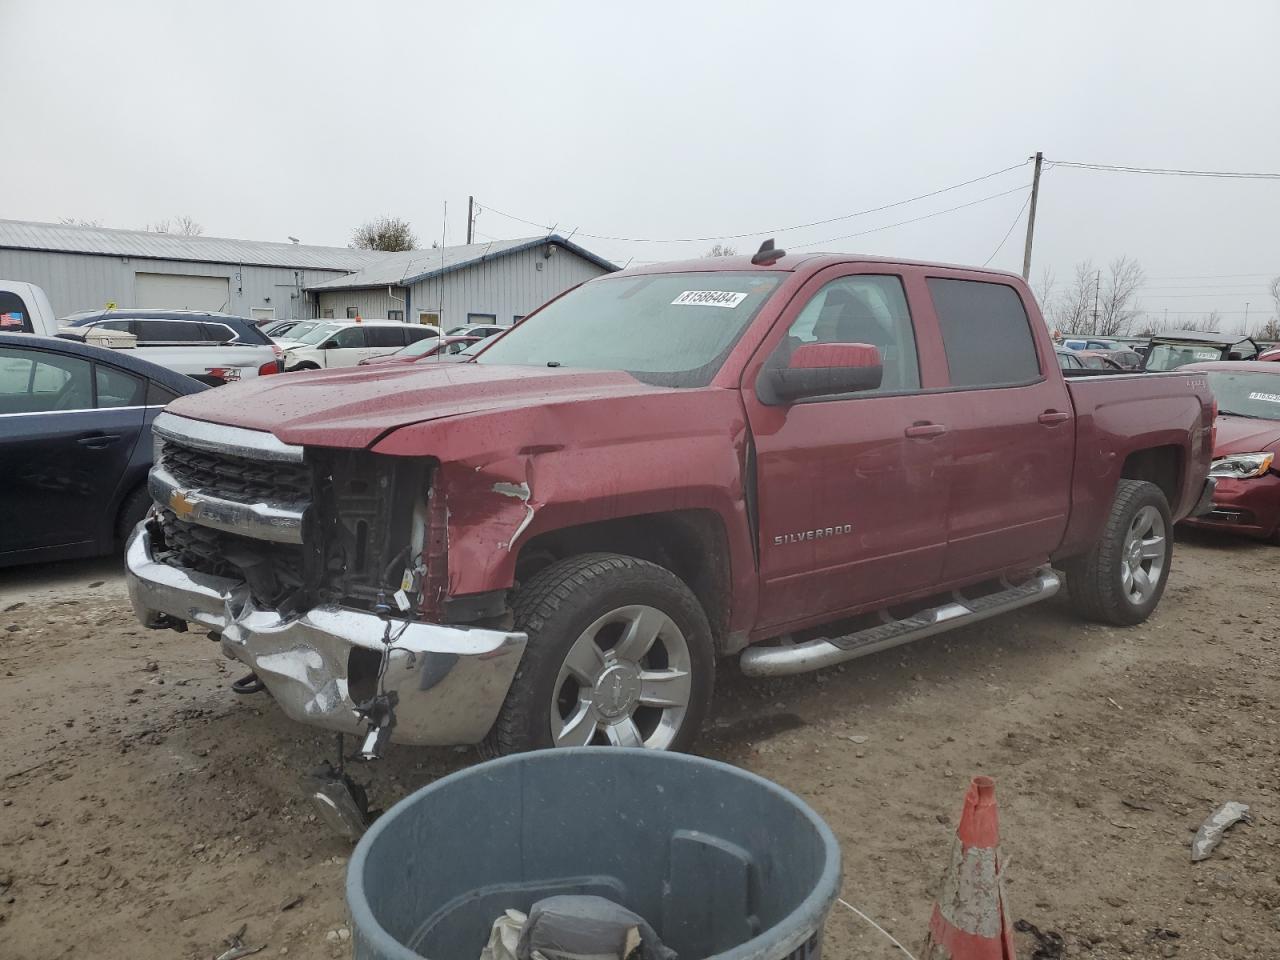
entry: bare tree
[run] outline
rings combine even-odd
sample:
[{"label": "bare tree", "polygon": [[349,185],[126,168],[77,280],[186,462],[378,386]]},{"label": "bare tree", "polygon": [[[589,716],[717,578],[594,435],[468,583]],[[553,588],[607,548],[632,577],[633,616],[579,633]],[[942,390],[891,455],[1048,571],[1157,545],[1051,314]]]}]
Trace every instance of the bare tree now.
[{"label": "bare tree", "polygon": [[1182,329],[1193,332],[1217,333],[1222,323],[1222,314],[1215,309],[1201,317],[1187,321],[1182,325]]},{"label": "bare tree", "polygon": [[63,217],[58,220],[60,224],[87,227],[102,227],[101,220],[72,217]]},{"label": "bare tree", "polygon": [[1125,334],[1139,313],[1134,302],[1137,292],[1145,281],[1145,274],[1140,264],[1125,255],[1111,261],[1108,266],[1107,275],[1099,293],[1095,335],[1109,337]]},{"label": "bare tree", "polygon": [[704,257],[720,257],[733,256],[737,254],[736,248],[716,242],[711,248],[704,253]]},{"label": "bare tree", "polygon": [[1254,340],[1261,342],[1275,342],[1280,341],[1280,315],[1270,317],[1267,321],[1256,325],[1251,331],[1247,331]]},{"label": "bare tree", "polygon": [[1048,311],[1051,303],[1056,285],[1056,276],[1051,267],[1043,267],[1038,280],[1033,285],[1033,292],[1043,311]]},{"label": "bare tree", "polygon": [[1096,333],[1093,320],[1097,275],[1091,259],[1075,264],[1073,277],[1068,286],[1051,302],[1050,313],[1054,327],[1064,333],[1089,335]]},{"label": "bare tree", "polygon": [[349,246],[353,248],[395,252],[415,249],[418,242],[408,221],[397,218],[384,216],[364,223],[354,231]]},{"label": "bare tree", "polygon": [[144,226],[144,231],[166,234],[173,234],[183,236],[199,236],[203,234],[204,227],[188,215],[182,215],[171,219],[166,218]]}]

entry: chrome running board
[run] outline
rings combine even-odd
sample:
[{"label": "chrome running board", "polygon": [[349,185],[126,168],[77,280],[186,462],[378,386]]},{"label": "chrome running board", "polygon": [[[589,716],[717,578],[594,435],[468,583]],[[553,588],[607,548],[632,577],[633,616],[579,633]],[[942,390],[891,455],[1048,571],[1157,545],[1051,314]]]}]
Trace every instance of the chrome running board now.
[{"label": "chrome running board", "polygon": [[966,599],[956,592],[954,600],[901,619],[890,619],[878,625],[837,637],[816,639],[798,644],[750,647],[741,654],[740,665],[744,674],[756,677],[787,676],[820,669],[989,618],[1051,597],[1058,592],[1062,582],[1051,568],[1043,567],[1029,581],[1017,586],[1006,585],[1004,590],[974,599]]}]

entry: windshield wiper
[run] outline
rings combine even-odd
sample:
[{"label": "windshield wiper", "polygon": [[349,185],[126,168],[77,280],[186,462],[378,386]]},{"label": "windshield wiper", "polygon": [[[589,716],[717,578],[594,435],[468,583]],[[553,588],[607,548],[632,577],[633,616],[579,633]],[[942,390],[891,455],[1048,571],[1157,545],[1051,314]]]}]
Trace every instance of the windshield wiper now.
[{"label": "windshield wiper", "polygon": [[546,366],[550,368],[556,368],[561,366],[561,362],[556,360],[546,361]]}]

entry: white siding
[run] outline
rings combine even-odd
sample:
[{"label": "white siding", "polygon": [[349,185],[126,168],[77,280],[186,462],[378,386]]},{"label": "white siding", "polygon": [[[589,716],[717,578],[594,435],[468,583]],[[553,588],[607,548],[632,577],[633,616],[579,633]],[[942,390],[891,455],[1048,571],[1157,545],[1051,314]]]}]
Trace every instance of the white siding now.
[{"label": "white siding", "polygon": [[468,323],[468,314],[489,314],[495,316],[499,324],[510,325],[516,316],[525,316],[551,298],[580,283],[605,274],[604,268],[560,247],[549,257],[544,256],[547,248],[541,247],[504,256],[418,283],[410,287],[410,308],[413,321],[424,311],[441,313],[441,326],[446,329]]},{"label": "white siding", "polygon": [[277,319],[311,316],[301,295],[304,287],[345,275],[343,271],[200,263],[102,255],[77,254],[0,248],[0,278],[27,281],[42,287],[48,294],[56,314],[61,317],[71,313],[104,308],[109,302],[121,307],[136,307],[136,273],[184,275],[227,278],[230,296],[226,312],[248,317],[253,307],[274,309]]},{"label": "white siding", "polygon": [[324,316],[323,310],[332,309],[334,318],[339,319],[345,318],[347,307],[352,306],[357,308],[362,318],[377,319],[387,319],[389,310],[404,310],[405,289],[401,287],[391,287],[389,296],[388,288],[351,290],[347,291],[318,292],[320,316]]}]

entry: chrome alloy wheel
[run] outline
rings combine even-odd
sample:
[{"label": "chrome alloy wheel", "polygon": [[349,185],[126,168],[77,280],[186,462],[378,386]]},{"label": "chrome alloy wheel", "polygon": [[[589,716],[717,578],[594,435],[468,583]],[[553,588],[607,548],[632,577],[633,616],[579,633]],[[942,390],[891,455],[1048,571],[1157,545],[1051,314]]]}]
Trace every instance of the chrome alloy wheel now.
[{"label": "chrome alloy wheel", "polygon": [[673,620],[661,611],[645,604],[617,608],[596,619],[573,643],[560,670],[552,695],[550,714],[552,738],[556,746],[583,746],[593,744],[668,749],[678,734],[688,711],[691,695],[691,660],[687,639]]},{"label": "chrome alloy wheel", "polygon": [[1160,583],[1166,560],[1166,527],[1160,512],[1153,506],[1144,506],[1136,513],[1125,537],[1121,561],[1121,573],[1122,585],[1126,598],[1135,605],[1141,605],[1150,598]]}]

